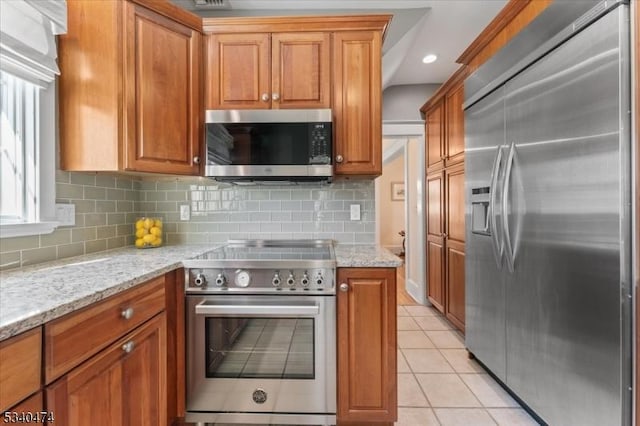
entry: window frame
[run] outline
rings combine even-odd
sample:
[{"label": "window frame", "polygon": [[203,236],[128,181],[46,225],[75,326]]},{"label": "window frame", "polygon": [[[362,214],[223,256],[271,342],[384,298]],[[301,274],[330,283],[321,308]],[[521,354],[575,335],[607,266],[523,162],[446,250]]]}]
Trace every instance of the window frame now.
[{"label": "window frame", "polygon": [[7,238],[47,234],[52,233],[60,224],[55,219],[55,192],[56,146],[57,135],[56,120],[57,113],[56,106],[56,80],[39,89],[39,108],[38,112],[39,120],[37,124],[37,139],[35,148],[37,152],[36,178],[37,184],[37,199],[35,209],[35,220],[30,222],[14,223],[0,223],[0,238]]}]

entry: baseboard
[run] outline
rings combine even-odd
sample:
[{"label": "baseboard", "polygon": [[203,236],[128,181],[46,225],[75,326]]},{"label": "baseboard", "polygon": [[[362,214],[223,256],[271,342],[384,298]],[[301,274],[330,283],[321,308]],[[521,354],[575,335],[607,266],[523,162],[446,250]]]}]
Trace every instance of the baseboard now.
[{"label": "baseboard", "polygon": [[426,300],[424,295],[422,293],[420,285],[414,281],[410,279],[405,281],[405,287],[408,294],[418,303],[422,305],[426,305]]}]

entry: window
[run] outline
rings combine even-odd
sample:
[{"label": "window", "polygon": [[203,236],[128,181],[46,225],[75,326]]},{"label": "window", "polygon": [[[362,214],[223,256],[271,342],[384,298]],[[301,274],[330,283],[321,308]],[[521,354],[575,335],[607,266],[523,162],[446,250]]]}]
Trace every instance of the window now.
[{"label": "window", "polygon": [[0,238],[51,233],[55,228],[55,77],[59,72],[56,62],[56,50],[55,35],[64,32],[66,27],[66,2],[62,0],[16,0],[9,2],[0,0],[0,208]]},{"label": "window", "polygon": [[38,163],[37,141],[39,102],[38,88],[33,84],[13,76],[5,72],[0,72],[0,103],[1,119],[0,128],[1,132],[0,147],[0,176],[1,180],[0,197],[0,219],[3,224],[13,223],[36,222],[38,218],[35,211],[38,204],[37,196],[38,192],[36,175]]}]

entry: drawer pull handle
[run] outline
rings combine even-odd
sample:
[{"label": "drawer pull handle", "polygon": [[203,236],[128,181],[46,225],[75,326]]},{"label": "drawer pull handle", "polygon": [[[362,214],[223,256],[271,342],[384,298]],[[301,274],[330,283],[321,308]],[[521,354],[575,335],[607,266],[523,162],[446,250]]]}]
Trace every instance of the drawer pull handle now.
[{"label": "drawer pull handle", "polygon": [[134,350],[135,346],[135,345],[134,341],[129,341],[122,346],[122,350],[126,353],[130,353]]},{"label": "drawer pull handle", "polygon": [[134,314],[134,309],[130,307],[123,310],[122,309],[121,315],[124,319],[128,320],[132,318]]}]

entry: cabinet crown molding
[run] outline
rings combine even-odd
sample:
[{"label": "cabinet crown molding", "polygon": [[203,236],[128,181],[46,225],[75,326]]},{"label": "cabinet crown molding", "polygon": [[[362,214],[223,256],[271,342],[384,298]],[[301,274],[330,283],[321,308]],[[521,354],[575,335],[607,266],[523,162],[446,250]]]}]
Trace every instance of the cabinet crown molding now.
[{"label": "cabinet crown molding", "polygon": [[347,15],[325,16],[292,16],[270,17],[237,17],[215,18],[203,18],[203,29],[205,33],[256,33],[263,32],[267,33],[280,32],[327,31],[335,30],[344,31],[357,31],[374,30],[382,32],[383,39],[393,15],[389,14],[377,14],[375,15]]}]

